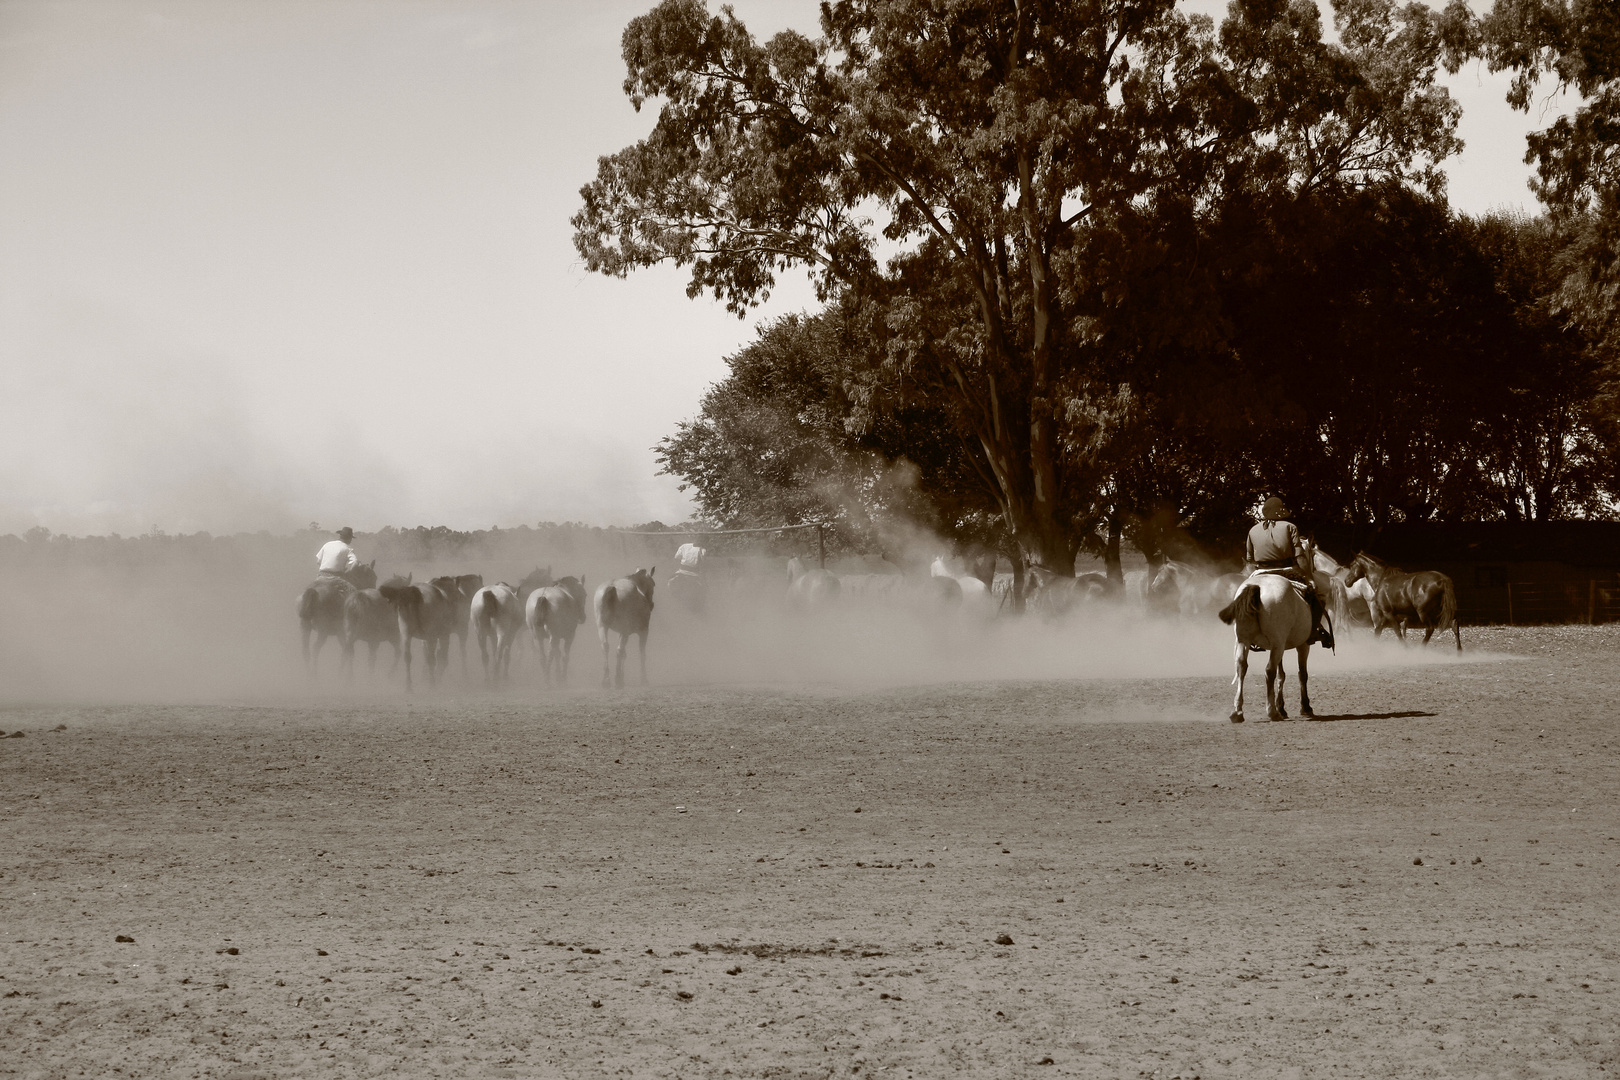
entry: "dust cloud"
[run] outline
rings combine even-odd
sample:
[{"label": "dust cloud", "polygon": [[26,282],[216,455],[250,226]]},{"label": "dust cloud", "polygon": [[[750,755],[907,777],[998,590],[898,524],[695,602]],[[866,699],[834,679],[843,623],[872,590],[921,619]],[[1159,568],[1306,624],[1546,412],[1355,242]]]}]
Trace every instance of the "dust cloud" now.
[{"label": "dust cloud", "polygon": [[[1074,609],[1062,618],[1006,615],[994,595],[941,604],[922,578],[873,572],[877,563],[834,562],[847,586],[837,602],[816,610],[793,604],[787,596],[787,554],[713,554],[704,565],[702,610],[692,610],[668,587],[680,534],[640,536],[577,525],[460,534],[424,529],[363,534],[355,542],[362,561],[376,560],[378,576],[479,573],[487,584],[518,581],[535,567],[586,578],[587,590],[639,567],[655,567],[658,587],[647,655],[648,681],[655,687],[768,685],[855,691],[922,684],[1020,680],[1231,678],[1232,633],[1210,616],[1190,621],[1152,617],[1127,605],[1104,603]],[[341,643],[327,640],[312,677],[302,663],[295,603],[314,575],[314,550],[329,537],[321,533],[66,538],[37,530],[26,538],[0,537],[0,703],[226,702],[248,704],[401,697],[406,692],[389,645],[380,646],[375,674],[367,670],[365,645],[358,646],[352,679],[340,669]],[[1337,656],[1312,650],[1312,671],[1319,676],[1398,665],[1455,663],[1458,656],[1448,648],[1411,649],[1363,634],[1344,634]],[[487,695],[475,637],[468,636],[464,677],[458,639],[452,641],[448,676],[433,690],[426,687],[417,643],[417,695]],[[569,691],[598,692],[603,656],[591,616],[576,637]],[[526,631],[514,650],[510,683],[494,692],[507,697],[548,693]],[[626,656],[626,684],[636,682],[639,662],[633,641]],[[1249,678],[1263,680],[1263,658],[1256,656]]]}]

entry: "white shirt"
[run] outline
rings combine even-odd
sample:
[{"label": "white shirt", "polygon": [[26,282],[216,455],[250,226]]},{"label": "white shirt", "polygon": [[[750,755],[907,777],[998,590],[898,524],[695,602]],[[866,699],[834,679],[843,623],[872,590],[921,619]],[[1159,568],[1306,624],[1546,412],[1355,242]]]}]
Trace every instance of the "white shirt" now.
[{"label": "white shirt", "polygon": [[705,554],[705,550],[690,542],[680,546],[676,552],[675,557],[678,568],[685,571],[696,573],[700,563]]},{"label": "white shirt", "polygon": [[322,546],[317,554],[319,572],[345,573],[353,569],[358,563],[358,559],[350,545],[341,540],[334,539]]}]

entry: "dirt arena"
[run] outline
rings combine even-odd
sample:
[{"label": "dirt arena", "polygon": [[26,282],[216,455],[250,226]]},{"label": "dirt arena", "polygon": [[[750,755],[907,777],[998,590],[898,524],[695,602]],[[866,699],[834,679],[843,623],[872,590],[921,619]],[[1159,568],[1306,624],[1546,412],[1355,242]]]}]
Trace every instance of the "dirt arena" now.
[{"label": "dirt arena", "polygon": [[1620,1069],[1620,769],[1620,628],[1465,630],[1465,663],[1434,647],[1423,666],[1312,667],[1317,722],[1258,723],[1261,671],[1250,669],[1250,724],[1226,724],[1230,693],[1220,657],[1196,677],[944,683],[853,690],[818,684],[422,695],[262,704],[5,706],[0,795],[0,1077],[253,1077],[410,1075],[532,1077],[1211,1077],[1604,1076]]}]

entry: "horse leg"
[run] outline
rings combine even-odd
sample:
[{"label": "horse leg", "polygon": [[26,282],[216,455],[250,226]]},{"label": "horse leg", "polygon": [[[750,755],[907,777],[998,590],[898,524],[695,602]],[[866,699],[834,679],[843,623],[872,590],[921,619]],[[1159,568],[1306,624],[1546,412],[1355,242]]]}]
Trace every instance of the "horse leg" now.
[{"label": "horse leg", "polygon": [[1305,718],[1314,717],[1314,712],[1311,705],[1308,693],[1308,680],[1307,659],[1310,647],[1308,643],[1296,649],[1298,660],[1299,678],[1301,690],[1301,716]]},{"label": "horse leg", "polygon": [[491,680],[491,661],[486,632],[483,626],[479,626],[477,634],[478,644],[485,683],[488,684]]},{"label": "horse leg", "polygon": [[301,640],[301,653],[306,670],[312,674],[310,650],[310,637],[313,627],[307,623],[302,623],[300,628]]},{"label": "horse leg", "polygon": [[646,663],[647,629],[643,628],[638,635],[640,670],[640,682],[643,687],[647,685]]},{"label": "horse leg", "polygon": [[604,688],[611,686],[610,671],[610,654],[609,631],[603,627],[600,632],[603,655],[603,669],[602,684]]},{"label": "horse leg", "polygon": [[[374,679],[376,659],[380,644],[380,642],[374,640],[368,642],[368,676]],[[397,647],[396,649],[396,663],[397,661]],[[351,671],[352,669],[352,659],[351,661]]]},{"label": "horse leg", "polygon": [[560,640],[553,639],[553,655],[559,647],[561,651],[558,685],[566,687],[571,651],[572,638]]},{"label": "horse leg", "polygon": [[1240,640],[1236,644],[1235,665],[1236,669],[1234,681],[1236,685],[1236,692],[1233,711],[1230,715],[1231,723],[1244,723],[1243,705],[1244,687],[1248,665],[1248,649],[1246,644]]},{"label": "horse leg", "polygon": [[630,634],[626,632],[621,632],[619,646],[617,651],[615,671],[615,684],[616,688],[622,688],[624,684],[623,671],[628,642]]},{"label": "horse leg", "polygon": [[1273,650],[1269,655],[1266,669],[1267,687],[1268,719],[1278,721],[1287,719],[1287,715],[1282,703],[1283,687],[1285,679],[1281,650]]},{"label": "horse leg", "polygon": [[405,667],[406,688],[409,693],[412,689],[412,654],[411,639],[409,635],[404,635],[401,649]]}]

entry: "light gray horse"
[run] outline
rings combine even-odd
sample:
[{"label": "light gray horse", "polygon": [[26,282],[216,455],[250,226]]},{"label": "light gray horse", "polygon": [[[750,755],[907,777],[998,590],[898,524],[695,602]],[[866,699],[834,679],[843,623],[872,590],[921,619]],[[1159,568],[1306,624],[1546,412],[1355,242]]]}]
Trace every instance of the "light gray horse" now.
[{"label": "light gray horse", "polygon": [[617,632],[620,636],[614,685],[622,687],[625,654],[629,636],[639,637],[641,684],[646,685],[646,642],[653,606],[655,567],[651,570],[638,569],[628,576],[603,584],[596,592],[594,605],[599,637],[602,645],[604,662],[603,686],[609,685],[609,632]]},{"label": "light gray horse", "polygon": [[549,686],[555,670],[560,685],[566,685],[572,645],[577,629],[585,620],[586,601],[585,578],[583,574],[578,577],[567,576],[550,585],[535,590],[527,599],[525,620],[540,654],[545,681]]},{"label": "light gray horse", "polygon": [[787,593],[789,601],[801,609],[812,610],[824,607],[837,601],[841,590],[840,580],[837,576],[823,568],[807,569],[799,558],[793,556],[788,563],[788,588]]},{"label": "light gray horse", "polygon": [[509,677],[510,659],[512,646],[524,621],[524,604],[536,589],[552,584],[550,567],[544,570],[537,568],[529,574],[515,587],[503,582],[477,590],[470,604],[470,619],[475,629],[486,682],[498,682]]},{"label": "light gray horse", "polygon": [[1291,648],[1297,652],[1302,716],[1314,716],[1308,693],[1308,658],[1313,628],[1312,610],[1301,592],[1302,586],[1279,574],[1261,571],[1250,576],[1240,587],[1232,601],[1218,613],[1221,621],[1235,627],[1235,698],[1230,720],[1234,723],[1244,723],[1243,696],[1250,648],[1269,653],[1266,671],[1268,718],[1275,721],[1288,719],[1284,701],[1283,653]]}]

